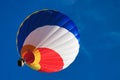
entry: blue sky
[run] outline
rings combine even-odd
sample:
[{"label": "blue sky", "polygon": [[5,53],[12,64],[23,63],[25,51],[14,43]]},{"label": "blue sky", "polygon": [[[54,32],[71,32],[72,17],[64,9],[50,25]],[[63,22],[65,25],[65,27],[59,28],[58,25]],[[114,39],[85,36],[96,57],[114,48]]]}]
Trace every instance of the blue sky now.
[{"label": "blue sky", "polygon": [[[0,61],[1,59],[0,70],[0,80],[120,80],[120,1],[118,0],[1,0],[0,3],[0,37],[0,49],[1,55]],[[60,11],[63,13],[67,15],[74,21],[78,28],[81,36],[81,40],[80,41],[81,45],[80,52],[73,64],[69,67],[61,72],[49,74],[47,73],[38,72],[31,69],[26,66],[22,68],[18,67],[17,64],[17,60],[19,59],[19,55],[16,49],[16,34],[19,27],[19,26],[26,16],[37,10],[41,10],[42,9],[52,9]]]}]

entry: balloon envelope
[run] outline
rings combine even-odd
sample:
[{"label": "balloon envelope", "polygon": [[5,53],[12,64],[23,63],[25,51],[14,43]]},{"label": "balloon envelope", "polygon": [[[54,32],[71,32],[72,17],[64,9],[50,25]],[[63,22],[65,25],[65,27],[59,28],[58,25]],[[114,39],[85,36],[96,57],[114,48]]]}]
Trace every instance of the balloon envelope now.
[{"label": "balloon envelope", "polygon": [[71,19],[65,15],[57,11],[51,10],[41,10],[43,11],[38,11],[33,13],[26,18],[21,25],[17,35],[17,44],[18,50],[21,56],[26,62],[26,64],[30,67],[35,70],[46,72],[57,72],[66,68],[74,61],[79,52],[80,45],[79,40],[80,40],[80,36],[78,32],[77,28]]}]

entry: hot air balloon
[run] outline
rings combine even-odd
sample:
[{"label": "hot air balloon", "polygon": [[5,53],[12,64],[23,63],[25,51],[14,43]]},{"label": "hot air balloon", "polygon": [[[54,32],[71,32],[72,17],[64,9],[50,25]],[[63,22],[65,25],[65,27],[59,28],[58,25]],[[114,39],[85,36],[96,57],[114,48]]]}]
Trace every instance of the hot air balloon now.
[{"label": "hot air balloon", "polygon": [[75,59],[79,52],[80,46],[80,36],[78,30],[76,26],[70,18],[62,13],[58,11],[52,10],[40,10],[42,11],[37,11],[28,16],[21,24],[17,34],[17,40],[16,38],[17,44],[17,48],[21,58],[22,59],[18,60],[18,65],[23,67],[24,63],[31,68],[38,71],[45,72],[58,72],[66,68],[72,63],[73,63]]}]

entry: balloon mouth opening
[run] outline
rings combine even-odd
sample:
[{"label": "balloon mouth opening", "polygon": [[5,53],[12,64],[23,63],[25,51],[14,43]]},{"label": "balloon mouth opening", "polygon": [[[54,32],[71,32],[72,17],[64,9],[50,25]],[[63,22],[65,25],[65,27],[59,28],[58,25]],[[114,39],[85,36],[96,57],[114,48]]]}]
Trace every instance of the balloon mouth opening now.
[{"label": "balloon mouth opening", "polygon": [[25,63],[24,59],[19,59],[18,61],[18,65],[19,67],[23,67]]},{"label": "balloon mouth opening", "polygon": [[27,52],[23,53],[22,58],[24,59],[24,63],[25,62],[28,64],[32,63],[33,62],[34,62],[35,57],[33,52],[31,51],[25,51]]}]

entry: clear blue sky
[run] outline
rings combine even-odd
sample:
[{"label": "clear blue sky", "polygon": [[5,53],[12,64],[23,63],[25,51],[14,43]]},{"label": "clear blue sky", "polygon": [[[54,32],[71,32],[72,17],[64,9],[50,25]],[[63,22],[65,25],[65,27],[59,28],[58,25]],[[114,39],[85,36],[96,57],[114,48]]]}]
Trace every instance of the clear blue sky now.
[{"label": "clear blue sky", "polygon": [[[120,0],[0,0],[0,55],[0,61],[1,59],[0,68],[0,80],[120,80]],[[16,49],[16,34],[19,26],[26,16],[37,10],[41,10],[42,9],[51,9],[58,10],[69,16],[75,23],[78,27],[80,32],[81,38],[81,45],[80,52],[73,64],[68,68],[60,72],[56,73],[49,74],[47,73],[37,72],[31,69],[26,66],[22,68],[18,67],[17,64],[17,60],[19,59],[19,55]]]}]

